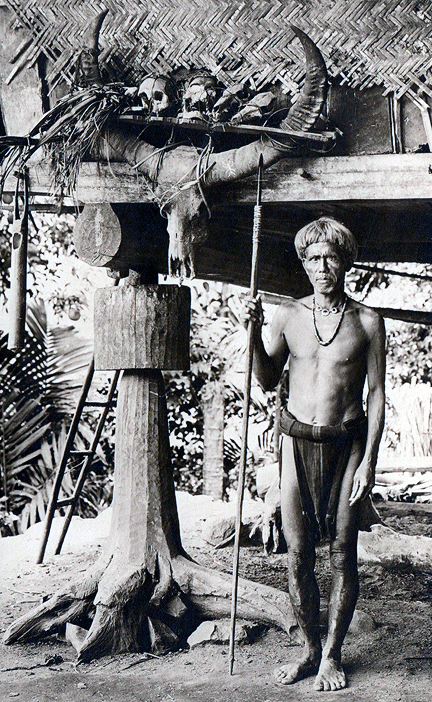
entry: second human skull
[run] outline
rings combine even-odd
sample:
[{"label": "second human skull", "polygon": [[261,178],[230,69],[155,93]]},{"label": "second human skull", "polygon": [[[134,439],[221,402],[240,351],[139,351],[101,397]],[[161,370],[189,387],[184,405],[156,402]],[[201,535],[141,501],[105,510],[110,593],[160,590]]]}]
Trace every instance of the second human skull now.
[{"label": "second human skull", "polygon": [[182,112],[182,116],[189,119],[206,120],[210,119],[212,110],[217,98],[217,79],[209,73],[201,72],[191,77],[187,83],[183,97]]}]

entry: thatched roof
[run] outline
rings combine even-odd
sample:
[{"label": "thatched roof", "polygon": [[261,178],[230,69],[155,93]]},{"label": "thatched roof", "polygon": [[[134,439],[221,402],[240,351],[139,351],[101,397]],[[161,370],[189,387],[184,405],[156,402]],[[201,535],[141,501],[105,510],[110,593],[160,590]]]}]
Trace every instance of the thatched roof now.
[{"label": "thatched roof", "polygon": [[367,0],[200,0],[54,0],[6,0],[18,19],[31,33],[32,39],[25,56],[32,63],[40,51],[52,61],[50,78],[52,85],[61,78],[72,79],[72,64],[81,44],[83,32],[91,19],[104,8],[110,11],[102,29],[100,43],[103,50],[100,59],[111,79],[134,84],[147,72],[169,73],[181,67],[207,67],[225,84],[250,79],[255,89],[279,82],[287,93],[295,91],[303,73],[303,52],[289,27],[291,23],[306,31],[321,49],[331,76],[337,77],[351,86],[361,89],[377,85],[385,91],[414,98],[420,89],[432,94],[426,84],[432,64],[431,3],[427,0],[386,0],[382,2]]}]

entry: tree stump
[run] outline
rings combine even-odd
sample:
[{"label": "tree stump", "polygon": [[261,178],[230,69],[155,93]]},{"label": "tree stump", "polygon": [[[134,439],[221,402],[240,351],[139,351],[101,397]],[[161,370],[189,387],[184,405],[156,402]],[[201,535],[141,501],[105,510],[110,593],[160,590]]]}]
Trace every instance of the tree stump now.
[{"label": "tree stump", "polygon": [[[99,290],[95,302],[95,368],[124,368],[118,393],[113,510],[110,536],[106,550],[84,579],[54,596],[13,623],[6,632],[3,642],[27,641],[58,632],[68,622],[89,630],[78,651],[79,661],[87,661],[96,656],[119,652],[165,651],[177,648],[190,634],[192,620],[230,616],[231,578],[191,561],[182,548],[170,456],[166,401],[162,370],[187,369],[188,360],[190,289],[176,286],[141,285]],[[241,617],[280,626],[288,631],[295,625],[287,594],[270,587],[239,579],[238,612]]]}]

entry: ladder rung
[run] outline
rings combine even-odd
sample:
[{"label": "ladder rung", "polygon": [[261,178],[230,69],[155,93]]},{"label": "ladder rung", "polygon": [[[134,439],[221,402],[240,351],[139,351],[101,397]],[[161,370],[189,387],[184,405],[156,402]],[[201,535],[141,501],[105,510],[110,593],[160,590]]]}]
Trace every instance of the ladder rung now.
[{"label": "ladder rung", "polygon": [[95,452],[91,450],[71,450],[70,452],[70,456],[86,456],[93,455]]},{"label": "ladder rung", "polygon": [[65,498],[57,501],[56,505],[55,506],[56,509],[64,507],[69,505],[72,503],[73,499],[72,497],[68,498]]},{"label": "ladder rung", "polygon": [[115,401],[110,402],[96,401],[87,401],[86,400],[85,405],[91,407],[105,407],[109,405],[115,406]]}]

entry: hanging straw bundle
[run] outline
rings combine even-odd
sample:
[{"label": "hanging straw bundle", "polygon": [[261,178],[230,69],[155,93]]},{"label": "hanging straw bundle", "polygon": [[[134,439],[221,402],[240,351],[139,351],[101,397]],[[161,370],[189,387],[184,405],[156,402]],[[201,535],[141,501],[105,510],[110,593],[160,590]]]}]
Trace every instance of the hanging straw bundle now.
[{"label": "hanging straw bundle", "polygon": [[120,114],[131,105],[132,99],[131,92],[126,90],[124,86],[119,84],[110,84],[103,86],[93,86],[75,91],[60,100],[55,107],[45,114],[26,137],[0,137],[0,194],[8,176],[17,171],[21,171],[31,158],[40,148],[45,147],[53,168],[53,188],[56,195],[70,194],[75,186],[81,162],[90,155],[97,155],[99,138],[109,120]]}]

